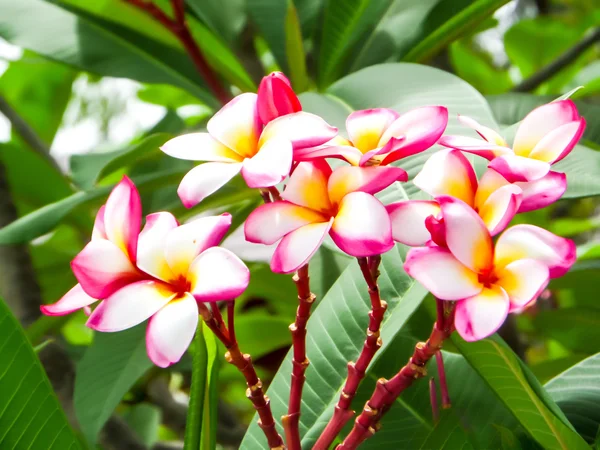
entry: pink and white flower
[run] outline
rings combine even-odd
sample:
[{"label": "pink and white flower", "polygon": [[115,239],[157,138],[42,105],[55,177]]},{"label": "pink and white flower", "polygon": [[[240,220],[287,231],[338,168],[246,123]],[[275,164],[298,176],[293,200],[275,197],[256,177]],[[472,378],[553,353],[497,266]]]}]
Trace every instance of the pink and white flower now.
[{"label": "pink and white flower", "polygon": [[509,312],[518,311],[537,298],[547,285],[550,278],[558,277],[565,273],[575,261],[575,246],[572,241],[554,235],[546,230],[530,225],[517,225],[505,231],[494,245],[490,234],[482,219],[464,201],[448,196],[439,196],[438,200],[445,223],[445,240],[448,248],[434,246],[414,248],[409,251],[404,266],[407,273],[424,285],[433,295],[442,300],[457,301],[455,320],[456,331],[468,342],[482,339],[494,333],[501,325]]},{"label": "pink and white flower", "polygon": [[551,165],[561,160],[568,155],[582,136],[586,123],[584,118],[579,116],[575,104],[570,100],[560,100],[538,107],[528,114],[518,126],[513,145],[511,149],[504,139],[495,131],[478,123],[473,119],[463,116],[459,116],[459,120],[464,124],[474,129],[484,140],[461,136],[445,136],[440,139],[440,144],[449,147],[479,155],[491,161],[489,167],[494,169],[510,182],[521,182],[538,180],[547,175],[550,170]]},{"label": "pink and white flower", "polygon": [[297,160],[309,160],[317,158],[330,157],[344,159],[354,166],[377,165],[386,165],[403,158],[423,151],[434,145],[442,135],[447,125],[448,117],[448,112],[446,108],[441,106],[427,106],[411,110],[403,114],[399,114],[392,109],[380,108],[355,111],[349,115],[346,121],[347,139],[339,137],[318,148],[312,148],[299,151],[295,156]]},{"label": "pink and white flower", "polygon": [[289,79],[281,72],[273,72],[262,79],[257,92],[258,97],[257,101],[258,113],[262,124],[265,125],[279,117],[297,112],[302,111],[301,103],[292,88]]},{"label": "pink and white flower", "polygon": [[271,269],[278,273],[290,273],[307,263],[325,238],[329,234],[340,249],[352,256],[361,257],[382,254],[393,247],[390,219],[383,205],[373,195],[396,181],[406,181],[407,173],[398,167],[362,167],[344,166],[333,171],[324,159],[311,162],[300,162],[293,172],[282,195],[283,200],[263,205],[252,212],[245,223],[244,231],[247,240],[254,243],[273,244],[281,239],[271,260]]},{"label": "pink and white flower", "polygon": [[259,108],[270,117],[275,113],[263,104],[259,106],[259,95],[251,93],[244,93],[233,99],[211,118],[207,125],[208,133],[193,133],[177,137],[168,141],[160,148],[168,155],[182,159],[208,162],[197,166],[185,175],[178,189],[178,194],[185,207],[192,207],[217,190],[241,171],[243,177],[250,188],[261,188],[274,186],[286,178],[290,171],[295,152],[302,148],[318,146],[332,139],[337,134],[337,129],[329,125],[320,117],[306,112],[296,112],[278,117],[264,125],[259,114]]}]

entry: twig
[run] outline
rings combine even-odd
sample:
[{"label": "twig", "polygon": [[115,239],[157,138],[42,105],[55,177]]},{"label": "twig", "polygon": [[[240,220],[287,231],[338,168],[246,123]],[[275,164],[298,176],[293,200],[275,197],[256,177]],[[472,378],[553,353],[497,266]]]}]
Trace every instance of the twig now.
[{"label": "twig", "polygon": [[295,322],[289,326],[292,336],[293,355],[291,381],[288,409],[288,414],[282,417],[282,422],[285,432],[287,445],[290,450],[301,450],[301,443],[299,431],[299,424],[302,394],[303,387],[305,380],[305,372],[309,364],[309,361],[306,355],[306,328],[307,322],[310,316],[310,311],[315,299],[315,295],[310,290],[308,270],[308,265],[304,265],[298,270],[293,279],[297,287],[299,305],[297,310]]},{"label": "twig", "polygon": [[381,260],[380,255],[369,258],[358,258],[358,262],[368,287],[371,304],[371,310],[369,314],[369,324],[365,341],[359,357],[355,363],[351,361],[348,364],[348,375],[332,417],[314,446],[314,450],[323,450],[329,448],[346,423],[353,417],[354,411],[350,410],[351,403],[354,397],[370,363],[382,344],[380,336],[380,328],[387,306],[386,302],[381,300],[377,281],[379,264]]},{"label": "twig", "polygon": [[224,89],[214,71],[211,69],[194,39],[186,23],[185,19],[184,0],[171,0],[171,5],[174,13],[175,19],[170,18],[166,13],[151,1],[145,0],[122,0],[148,13],[167,28],[174,36],[178,38],[192,60],[196,68],[210,89],[223,105],[231,100],[231,95]]},{"label": "twig", "polygon": [[512,89],[513,92],[528,92],[533,90],[559,72],[573,62],[584,52],[595,43],[600,41],[600,28],[596,28],[580,41],[557,58],[551,63],[541,69],[536,73],[523,81]]}]

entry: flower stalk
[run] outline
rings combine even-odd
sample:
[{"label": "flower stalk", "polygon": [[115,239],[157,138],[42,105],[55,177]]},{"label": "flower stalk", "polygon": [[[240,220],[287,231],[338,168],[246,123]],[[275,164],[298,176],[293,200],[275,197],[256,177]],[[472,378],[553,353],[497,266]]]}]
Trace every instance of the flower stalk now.
[{"label": "flower stalk", "polygon": [[430,400],[432,411],[432,415],[433,423],[436,424],[439,420],[439,407],[437,395],[437,387],[435,382],[435,378],[431,377],[429,381]]}]

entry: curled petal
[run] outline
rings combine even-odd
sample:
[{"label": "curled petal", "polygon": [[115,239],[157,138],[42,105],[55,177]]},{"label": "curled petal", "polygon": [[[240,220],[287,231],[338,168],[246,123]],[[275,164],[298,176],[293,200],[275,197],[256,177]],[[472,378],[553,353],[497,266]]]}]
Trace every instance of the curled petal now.
[{"label": "curled petal", "polygon": [[438,219],[432,215],[426,218],[425,222],[425,226],[430,234],[431,236],[431,241],[438,246],[443,248],[447,248],[445,224],[443,218]]},{"label": "curled petal", "polygon": [[506,266],[512,262],[522,259],[534,259],[543,263],[549,268],[551,278],[559,277],[565,274],[574,263],[576,259],[576,248],[573,241],[555,235],[547,230],[531,225],[516,225],[505,231],[499,238],[496,244],[494,259],[495,265],[499,269]]},{"label": "curled petal", "polygon": [[151,318],[148,324],[146,336],[147,353],[152,362],[160,367],[165,368],[179,361],[189,346],[196,330],[198,322],[198,308],[195,299],[189,293],[185,294],[172,300],[155,314]]},{"label": "curled petal", "polygon": [[473,201],[477,187],[477,179],[473,168],[468,160],[459,150],[447,149],[435,153],[426,161],[422,169],[414,178],[413,183],[422,190],[434,197],[445,195],[451,196],[459,199],[473,207]]},{"label": "curled petal", "polygon": [[92,233],[92,240],[99,239],[108,239],[105,229],[104,220],[105,205],[103,205],[98,211],[96,216]]},{"label": "curled petal", "polygon": [[501,188],[510,184],[505,178],[493,169],[487,169],[479,181],[474,201],[474,205],[476,208],[480,208],[494,192]]},{"label": "curled petal", "polygon": [[531,211],[543,208],[559,200],[565,192],[567,188],[567,179],[565,173],[550,171],[547,175],[535,181],[516,183],[522,190],[522,202],[518,211],[519,213],[524,212]]},{"label": "curled petal", "polygon": [[441,196],[437,198],[440,206],[445,225],[446,234],[445,238],[449,249],[459,261],[477,273],[483,273],[491,270],[493,262],[493,246],[491,236],[484,222],[474,210],[465,203],[455,198],[447,196]]},{"label": "curled petal", "polygon": [[215,138],[221,143],[234,151],[242,157],[252,157],[257,151],[257,145],[259,138],[261,125],[257,110],[257,94],[251,93],[244,93],[239,95],[229,102],[210,119],[207,124],[207,129],[211,136]]},{"label": "curled petal", "polygon": [[165,248],[167,237],[171,231],[178,227],[178,222],[172,214],[167,212],[161,212],[148,215],[146,218],[146,223],[139,237],[137,265],[141,270],[163,281],[168,282],[175,278],[168,264],[165,254]]},{"label": "curled petal", "polygon": [[303,226],[288,234],[281,240],[274,253],[271,262],[271,270],[276,273],[292,273],[308,262],[320,246],[330,229],[334,219],[332,217],[329,222],[315,223]]},{"label": "curled petal", "polygon": [[396,181],[407,181],[408,177],[407,173],[401,168],[392,166],[374,166],[366,167],[344,166],[335,169],[329,178],[327,187],[330,199],[332,204],[339,204],[343,197],[349,193],[358,191],[373,194],[381,191]]},{"label": "curled petal", "polygon": [[86,325],[94,330],[106,332],[115,332],[130,328],[146,320],[158,311],[177,295],[166,284],[156,281],[146,281],[132,283],[119,290],[98,305],[89,318]]},{"label": "curled petal", "polygon": [[521,156],[511,155],[506,155],[495,158],[491,161],[488,167],[496,171],[504,177],[509,183],[537,180],[545,176],[550,171],[550,163]]},{"label": "curled petal", "polygon": [[269,140],[276,136],[288,140],[292,143],[294,150],[318,146],[327,142],[334,138],[337,133],[337,128],[330,125],[317,115],[305,112],[295,112],[278,118],[268,123],[265,127],[260,136],[259,147]]},{"label": "curled petal", "polygon": [[71,264],[72,269],[77,279],[86,293],[97,300],[106,298],[119,289],[135,280],[139,280],[142,276],[123,251],[110,241],[106,240],[93,240],[75,257]]},{"label": "curled petal", "polygon": [[283,199],[295,204],[326,213],[331,209],[327,187],[328,180],[332,172],[328,163],[322,160],[307,162],[302,162],[298,164],[291,175],[284,191],[281,196]]},{"label": "curled petal", "polygon": [[104,225],[106,234],[109,240],[123,250],[128,256],[131,261],[135,262],[136,258],[138,236],[140,231],[141,223],[141,202],[139,194],[134,184],[128,177],[124,176],[121,182],[117,185],[113,189],[107,200],[104,211]]},{"label": "curled petal", "polygon": [[294,161],[308,161],[326,158],[333,158],[346,160],[348,162],[353,165],[358,165],[361,160],[362,154],[357,148],[347,145],[336,145],[332,146],[326,145],[317,147],[298,150],[294,152]]},{"label": "curled petal", "polygon": [[521,188],[515,185],[507,185],[500,188],[490,195],[483,204],[479,208],[478,213],[487,227],[491,235],[494,236],[504,230],[512,219],[516,214],[520,205],[522,197],[522,192]]},{"label": "curled petal", "polygon": [[206,302],[225,300],[233,300],[244,292],[248,285],[250,274],[248,268],[235,254],[228,250],[220,247],[212,247],[201,253],[193,262],[190,267],[187,277],[191,285],[190,292],[197,301]]},{"label": "curled petal", "polygon": [[211,162],[204,163],[192,169],[185,175],[180,184],[177,191],[179,197],[186,208],[191,208],[216,191],[238,174],[242,168],[242,163],[230,163]]},{"label": "curled petal", "polygon": [[293,90],[289,81],[282,72],[273,72],[263,78],[258,89],[258,113],[263,124],[265,125],[271,121],[281,116],[297,112],[302,110],[301,103]]},{"label": "curled petal", "polygon": [[185,276],[196,257],[209,248],[217,246],[230,228],[232,221],[232,217],[228,212],[218,216],[210,216],[199,218],[173,229],[167,236],[165,247],[165,256],[171,270],[176,277]]},{"label": "curled petal", "polygon": [[55,303],[47,305],[42,305],[40,308],[42,313],[49,316],[59,316],[71,313],[87,306],[97,301],[97,299],[90,297],[82,288],[80,284],[77,284],[70,290],[59,300]]},{"label": "curled petal", "polygon": [[530,153],[529,157],[550,163],[551,164],[559,161],[569,154],[583,134],[586,124],[585,119],[581,118],[580,120],[568,123],[550,132],[539,141]]},{"label": "curled petal", "polygon": [[540,262],[532,259],[521,259],[508,264],[495,275],[498,277],[497,285],[501,286],[508,295],[511,304],[509,312],[521,310],[529,303],[537,298],[546,287],[549,281],[549,271],[547,266]]},{"label": "curled petal", "polygon": [[180,159],[198,161],[229,162],[241,162],[243,158],[235,152],[217,140],[208,133],[191,133],[176,137],[166,142],[161,148],[163,152],[170,156]]},{"label": "curled petal", "polygon": [[352,192],[344,197],[341,202],[330,232],[331,237],[339,248],[351,256],[362,257],[377,255],[384,253],[391,249],[394,245],[392,237],[390,218],[384,206],[373,196],[364,192]]},{"label": "curled petal", "polygon": [[507,295],[502,288],[493,285],[489,288],[484,288],[481,293],[461,301],[456,305],[455,319],[454,323],[457,331],[463,339],[469,342],[480,340],[492,335],[502,325],[506,318],[509,310],[510,303]]},{"label": "curled petal", "polygon": [[392,236],[395,241],[411,246],[423,246],[431,239],[431,235],[425,224],[426,219],[430,216],[436,216],[440,213],[440,208],[438,203],[434,201],[416,200],[393,203],[385,207],[390,217],[392,228]]},{"label": "curled petal", "polygon": [[303,226],[317,222],[324,222],[328,220],[326,216],[321,214],[316,211],[285,201],[279,201],[262,205],[252,212],[248,217],[244,225],[244,229],[246,240],[253,243],[260,243],[268,245],[273,244],[287,234]]},{"label": "curled petal", "polygon": [[284,138],[274,137],[265,143],[260,149],[256,155],[251,158],[244,161],[242,170],[242,174],[248,186],[252,188],[268,187],[277,185],[287,177],[291,169],[293,154],[292,144]]},{"label": "curled petal", "polygon": [[356,111],[350,114],[346,121],[346,127],[350,141],[352,141],[353,145],[363,153],[378,148],[380,139],[385,130],[399,117],[399,114],[393,110],[385,108],[369,109]]},{"label": "curled petal", "polygon": [[536,108],[527,115],[520,124],[517,130],[514,141],[513,149],[516,154],[522,156],[528,156],[537,144],[549,133],[563,125],[578,120],[579,116],[575,104],[570,100],[562,100],[549,103]]},{"label": "curled petal", "polygon": [[478,280],[478,275],[462,264],[446,249],[438,247],[423,247],[409,249],[404,265],[405,271],[419,282],[436,297],[442,300],[460,300],[480,293],[484,286]]},{"label": "curled petal", "polygon": [[451,135],[447,135],[441,137],[438,143],[443,146],[478,155],[490,161],[497,157],[504,155],[513,155],[513,151],[509,148],[471,137]]},{"label": "curled petal", "polygon": [[482,125],[473,119],[467,116],[462,115],[458,115],[458,121],[463,124],[473,129],[484,139],[489,143],[504,147],[508,147],[506,141],[497,132],[490,128]]}]

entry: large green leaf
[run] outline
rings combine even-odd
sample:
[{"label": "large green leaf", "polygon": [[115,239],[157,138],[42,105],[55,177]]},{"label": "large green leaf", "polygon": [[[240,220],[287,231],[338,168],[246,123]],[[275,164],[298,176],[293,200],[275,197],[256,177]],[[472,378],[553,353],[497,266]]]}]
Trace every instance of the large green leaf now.
[{"label": "large green leaf", "polygon": [[246,13],[244,0],[188,0],[186,2],[194,13],[216,33],[226,40],[227,42],[234,43],[246,24]]},{"label": "large green leaf", "polygon": [[568,189],[562,198],[574,198],[600,195],[600,152],[591,149],[582,145],[577,145],[571,153],[563,160],[552,166],[553,170],[566,173],[567,177]]},{"label": "large green leaf", "polygon": [[77,439],[70,427],[43,369],[23,330],[4,302],[0,299],[0,448],[12,449],[38,448],[60,450],[81,448]]},{"label": "large green leaf", "polygon": [[593,443],[598,431],[600,424],[600,352],[575,365],[546,383],[545,388],[576,429],[589,443]]},{"label": "large green leaf", "polygon": [[589,448],[583,439],[573,430],[572,426],[544,391],[538,381],[512,351],[505,342],[496,336],[491,337],[480,341],[468,343],[455,334],[451,339],[469,363],[481,376],[524,428],[544,449],[553,449],[572,450]]},{"label": "large green leaf", "polygon": [[74,405],[76,414],[83,432],[90,444],[95,444],[98,433],[123,397],[133,385],[152,365],[146,354],[145,337],[146,325],[142,324],[133,328],[117,333],[96,333],[92,344],[86,351],[82,359],[77,366],[74,394]]},{"label": "large green leaf", "polygon": [[576,307],[578,308],[571,308],[541,311],[535,316],[533,322],[540,333],[559,342],[567,348],[577,352],[592,353],[598,350],[598,343],[600,340],[600,309],[594,308]]}]

